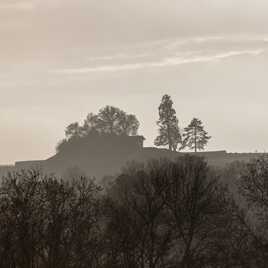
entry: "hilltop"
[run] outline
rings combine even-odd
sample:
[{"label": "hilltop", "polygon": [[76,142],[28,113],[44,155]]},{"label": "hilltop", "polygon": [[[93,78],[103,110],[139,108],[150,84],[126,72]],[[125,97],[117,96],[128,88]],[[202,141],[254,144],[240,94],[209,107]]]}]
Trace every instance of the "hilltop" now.
[{"label": "hilltop", "polygon": [[[0,171],[2,174],[8,171],[13,170],[32,168],[40,168],[46,172],[51,173],[55,173],[64,176],[87,175],[99,178],[112,175],[118,173],[125,164],[132,161],[143,162],[150,159],[161,158],[175,158],[184,154],[189,154],[191,153],[177,152],[173,152],[166,149],[160,149],[152,147],[143,147],[143,142],[144,138],[140,136],[112,135],[103,135],[93,139],[86,138],[77,140],[65,148],[64,150],[60,151],[53,156],[45,160],[36,161],[22,161],[16,162],[14,166],[0,167]],[[229,153],[223,150],[224,151],[197,152],[196,155],[203,157],[208,161],[209,165],[217,167],[222,167],[234,161],[248,161],[253,158],[260,156],[260,153]]]}]

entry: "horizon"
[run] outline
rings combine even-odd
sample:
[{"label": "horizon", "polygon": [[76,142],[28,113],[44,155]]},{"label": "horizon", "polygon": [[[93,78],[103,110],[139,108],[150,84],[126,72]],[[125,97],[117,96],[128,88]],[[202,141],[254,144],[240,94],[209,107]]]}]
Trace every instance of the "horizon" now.
[{"label": "horizon", "polygon": [[75,121],[81,122],[89,112],[95,113],[104,105],[113,105],[136,115],[141,124],[139,134],[145,136],[145,147],[151,147],[157,134],[158,107],[164,94],[171,95],[181,128],[185,128],[193,117],[200,118],[209,134],[212,138],[206,150],[210,151],[221,150],[244,153],[265,152],[268,148],[268,128],[264,125],[268,118],[268,113],[265,113],[268,83],[267,71],[268,65],[268,32],[266,28],[268,7],[267,1],[262,0],[214,1],[206,0],[199,3],[184,0],[171,2],[167,6],[165,1],[117,0],[112,3],[94,0],[87,1],[51,0],[44,2],[38,0],[10,1],[5,0],[0,3],[0,14],[1,18],[0,35],[2,41],[0,45],[0,96],[0,146],[3,152],[0,158],[0,165],[12,164],[17,161],[46,159],[54,154],[56,145],[64,136],[65,127]]}]

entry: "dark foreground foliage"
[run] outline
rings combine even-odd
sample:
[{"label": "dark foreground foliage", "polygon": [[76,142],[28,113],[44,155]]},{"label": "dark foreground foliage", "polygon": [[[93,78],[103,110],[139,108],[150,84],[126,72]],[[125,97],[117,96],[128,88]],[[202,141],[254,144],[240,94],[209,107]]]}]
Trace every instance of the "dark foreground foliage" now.
[{"label": "dark foreground foliage", "polygon": [[[198,268],[267,267],[268,259],[268,162],[266,158],[256,159],[235,174],[243,205],[237,205],[226,187],[221,184],[219,178],[223,174],[210,170],[203,159],[192,156],[185,156],[173,161],[164,159],[151,161],[145,164],[131,164],[124,168],[119,176],[104,189],[96,185],[93,180],[86,178],[79,178],[71,182],[65,182],[52,176],[46,176],[35,170],[23,171],[11,174],[2,180],[0,190],[0,267],[15,268],[96,268]],[[233,166],[225,175],[232,177]]]}]

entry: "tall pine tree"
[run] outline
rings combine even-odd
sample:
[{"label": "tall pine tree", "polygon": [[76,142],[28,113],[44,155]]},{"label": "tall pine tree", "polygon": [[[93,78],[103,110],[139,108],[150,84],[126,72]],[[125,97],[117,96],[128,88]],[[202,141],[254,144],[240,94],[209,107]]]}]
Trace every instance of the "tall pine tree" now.
[{"label": "tall pine tree", "polygon": [[204,150],[204,148],[207,144],[211,137],[207,135],[209,134],[204,130],[204,126],[202,125],[202,121],[196,118],[193,118],[190,124],[184,130],[182,145],[181,149],[188,148],[193,150],[196,152],[199,150]]},{"label": "tall pine tree", "polygon": [[159,107],[159,121],[158,119],[157,124],[159,127],[159,134],[155,140],[155,142],[154,142],[156,146],[164,146],[168,145],[169,149],[169,150],[174,151],[178,150],[177,149],[178,144],[181,143],[181,136],[178,124],[178,120],[176,116],[176,112],[174,108],[173,107],[173,101],[172,101],[170,96],[168,95],[163,95],[161,103]]}]

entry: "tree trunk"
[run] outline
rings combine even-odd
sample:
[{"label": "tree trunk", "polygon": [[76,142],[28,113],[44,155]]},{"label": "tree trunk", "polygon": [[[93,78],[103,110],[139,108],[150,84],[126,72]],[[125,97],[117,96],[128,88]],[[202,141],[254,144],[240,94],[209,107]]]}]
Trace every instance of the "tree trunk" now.
[{"label": "tree trunk", "polygon": [[170,134],[170,129],[169,122],[167,128],[167,132],[168,140],[169,150],[172,151],[172,144]]},{"label": "tree trunk", "polygon": [[172,151],[172,147],[170,143],[169,146],[169,150]]},{"label": "tree trunk", "polygon": [[197,131],[195,126],[194,131],[194,141],[195,145],[194,143],[195,150],[195,154],[197,151]]}]

